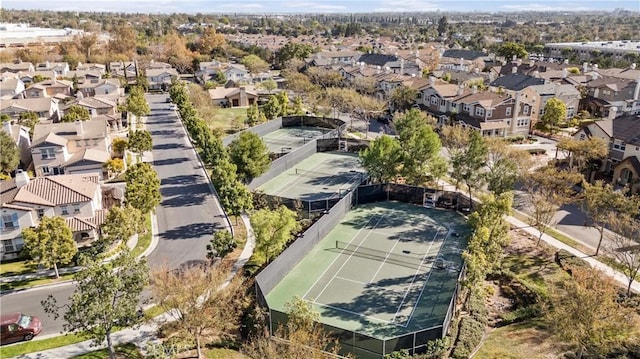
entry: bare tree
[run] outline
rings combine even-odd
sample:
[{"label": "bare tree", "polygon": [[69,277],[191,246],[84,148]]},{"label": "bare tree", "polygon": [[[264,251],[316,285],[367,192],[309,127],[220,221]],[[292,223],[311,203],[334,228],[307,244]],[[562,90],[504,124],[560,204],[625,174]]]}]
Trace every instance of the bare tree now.
[{"label": "bare tree", "polygon": [[627,214],[611,214],[608,218],[608,224],[612,231],[608,233],[609,244],[606,252],[621,265],[622,272],[628,277],[627,296],[630,296],[632,284],[634,280],[639,278],[640,272],[640,221]]}]

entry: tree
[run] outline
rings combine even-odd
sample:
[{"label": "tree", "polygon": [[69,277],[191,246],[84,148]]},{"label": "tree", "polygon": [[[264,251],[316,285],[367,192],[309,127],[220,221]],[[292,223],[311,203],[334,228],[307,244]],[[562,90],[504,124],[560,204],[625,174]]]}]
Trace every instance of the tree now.
[{"label": "tree", "polygon": [[268,120],[272,120],[279,116],[282,106],[279,97],[275,95],[271,95],[266,103],[262,107],[262,111]]},{"label": "tree", "polygon": [[9,175],[16,170],[20,163],[20,154],[19,150],[15,141],[9,134],[2,130],[0,133],[0,152],[3,156],[0,156],[0,172]]},{"label": "tree", "polygon": [[215,231],[212,239],[206,248],[207,250],[207,258],[213,262],[216,258],[223,258],[230,253],[237,247],[237,243],[230,232],[226,230]]},{"label": "tree", "polygon": [[491,137],[484,140],[488,150],[488,156],[486,177],[488,190],[497,195],[508,191],[512,191],[516,182],[527,175],[531,167],[531,156],[527,151],[515,149],[507,144],[506,141],[500,138]]},{"label": "tree", "polygon": [[598,161],[607,157],[609,150],[607,142],[597,137],[590,137],[585,140],[576,140],[570,137],[566,138],[561,138],[557,144],[557,149],[562,150],[567,153],[567,156],[569,160],[569,169],[571,170],[575,169],[580,172],[587,170],[596,170],[602,165]]},{"label": "tree", "polygon": [[111,40],[109,41],[108,48],[113,57],[120,54],[122,58],[131,59],[136,51],[137,43],[137,34],[135,29],[128,25],[122,24],[114,28],[111,35]]},{"label": "tree", "polygon": [[544,112],[541,118],[541,123],[544,130],[550,134],[554,133],[561,122],[565,120],[566,116],[566,106],[563,101],[555,97],[548,100],[544,108]]},{"label": "tree", "polygon": [[206,55],[211,55],[215,50],[223,47],[226,42],[223,34],[218,34],[214,26],[208,26],[204,29],[203,33],[198,42],[198,50],[201,54]]},{"label": "tree", "polygon": [[126,110],[137,117],[141,117],[146,115],[150,113],[150,108],[144,96],[144,92],[141,88],[137,86],[132,86],[128,95],[126,105]]},{"label": "tree", "polygon": [[240,318],[247,303],[244,293],[244,284],[241,278],[237,276],[229,282],[230,272],[229,267],[222,263],[213,266],[203,265],[196,265],[176,270],[162,266],[152,271],[151,276],[151,289],[154,298],[160,307],[176,320],[168,325],[177,336],[190,338],[196,346],[198,358],[203,358],[201,347],[205,344],[201,341],[206,338],[216,338],[223,341],[234,337],[240,326]]},{"label": "tree", "polygon": [[411,110],[399,116],[395,121],[401,152],[402,167],[400,172],[406,179],[408,183],[415,184],[421,184],[431,177],[440,177],[433,175],[431,165],[438,162],[433,160],[438,158],[441,147],[441,143],[439,137],[427,123],[424,114],[415,109]]},{"label": "tree", "polygon": [[268,91],[268,94],[271,95],[272,91],[276,89],[278,86],[276,82],[271,78],[268,79],[259,83],[258,86],[259,86],[265,90]]},{"label": "tree", "polygon": [[472,131],[469,136],[469,142],[466,149],[454,155],[451,159],[453,171],[452,176],[456,183],[456,185],[461,182],[465,183],[468,189],[469,198],[472,199],[472,188],[479,188],[485,180],[485,175],[482,170],[486,164],[488,159],[488,149],[481,134],[477,131]]},{"label": "tree", "polygon": [[525,58],[528,54],[526,50],[522,45],[512,42],[506,42],[499,46],[496,52],[499,56],[504,56],[507,60],[511,60],[514,56],[517,58]]},{"label": "tree", "polygon": [[260,112],[256,103],[254,103],[247,108],[247,118],[246,122],[249,127],[255,126],[258,123],[260,116],[259,117]]},{"label": "tree", "polygon": [[610,213],[608,220],[608,225],[612,231],[608,233],[609,243],[607,250],[608,254],[617,261],[621,267],[622,271],[628,278],[628,283],[626,293],[628,297],[631,295],[631,288],[633,281],[639,278],[640,274],[640,221],[627,213],[618,214]]},{"label": "tree", "polygon": [[269,150],[265,144],[259,136],[250,132],[243,132],[239,137],[235,139],[229,144],[228,149],[230,159],[237,167],[238,178],[242,181],[247,182],[265,172],[270,166]]},{"label": "tree", "polygon": [[123,156],[128,144],[128,140],[124,138],[118,137],[112,140],[111,146],[112,150],[116,156],[120,157],[124,157]]},{"label": "tree", "polygon": [[110,209],[104,222],[101,226],[101,240],[110,244],[119,242],[123,243],[129,240],[133,235],[143,233],[145,229],[144,224],[144,216],[139,210],[130,206],[122,207],[115,206]]},{"label": "tree", "polygon": [[586,353],[597,355],[606,353],[612,348],[620,344],[633,325],[630,309],[622,306],[618,300],[617,287],[612,278],[604,275],[596,269],[579,267],[573,267],[572,272],[573,280],[564,280],[550,290],[548,303],[545,309],[545,319],[552,332],[562,340],[577,347],[576,359],[580,359]]},{"label": "tree", "polygon": [[275,210],[265,209],[261,209],[255,212],[251,217],[251,224],[254,230],[256,241],[256,249],[264,258],[265,262],[268,262],[276,256],[293,237],[294,233],[300,229],[296,213],[282,205]]},{"label": "tree", "polygon": [[266,336],[254,337],[245,349],[247,355],[252,358],[259,359],[297,358],[316,359],[328,359],[337,357],[340,349],[338,340],[330,336],[319,322],[319,314],[313,311],[311,305],[298,297],[295,297],[285,305],[288,319],[286,324],[282,324],[275,330],[275,336],[284,339],[284,341],[275,341]]},{"label": "tree", "polygon": [[186,38],[174,32],[164,36],[162,47],[166,61],[176,68],[179,73],[185,73],[193,66],[194,53],[188,49]]},{"label": "tree", "polygon": [[123,159],[119,158],[112,158],[105,163],[103,167],[110,173],[120,174],[124,169],[124,163]]},{"label": "tree", "polygon": [[291,42],[289,42],[276,51],[274,55],[276,64],[280,68],[284,67],[286,63],[290,60],[294,59],[298,59],[303,60],[309,57],[314,51],[314,50],[310,45]]},{"label": "tree", "polygon": [[442,143],[445,148],[449,154],[450,157],[452,157],[466,149],[469,142],[470,133],[474,130],[469,128],[458,125],[451,126],[446,126],[442,127]]},{"label": "tree", "polygon": [[205,163],[213,168],[217,167],[221,161],[228,161],[228,155],[227,150],[224,145],[220,138],[212,134],[212,135],[208,137],[206,141],[202,146],[202,158]]},{"label": "tree", "polygon": [[439,36],[443,36],[447,33],[448,27],[448,22],[446,16],[442,16],[438,21],[438,32]]},{"label": "tree", "polygon": [[63,112],[65,113],[61,119],[61,122],[69,122],[82,121],[86,121],[90,119],[90,114],[87,108],[77,105],[73,105]]},{"label": "tree", "polygon": [[82,333],[90,338],[95,346],[100,345],[106,340],[110,359],[116,358],[111,336],[116,327],[126,325],[137,325],[142,319],[139,315],[138,305],[142,291],[148,282],[148,267],[145,259],[136,260],[126,248],[119,254],[117,258],[108,264],[103,265],[100,260],[83,257],[83,269],[74,275],[75,289],[68,303],[58,307],[56,299],[51,295],[41,303],[46,313],[58,319],[60,310],[64,310],[63,318],[65,322],[63,326],[65,331]]},{"label": "tree", "polygon": [[250,73],[255,74],[266,72],[269,68],[269,64],[257,55],[251,54],[246,56],[241,59],[241,63],[248,69]]},{"label": "tree", "polygon": [[58,264],[64,265],[70,263],[77,252],[77,247],[73,237],[73,233],[66,223],[65,219],[59,216],[49,217],[41,217],[40,223],[34,228],[26,228],[22,230],[22,237],[24,241],[24,250],[35,262],[48,268],[53,267],[56,278],[59,278]]},{"label": "tree", "polygon": [[127,147],[132,151],[136,153],[141,157],[144,152],[153,150],[152,137],[149,131],[143,130],[130,131],[128,137],[128,143]]},{"label": "tree", "polygon": [[160,190],[160,181],[156,173],[151,166],[147,163],[140,162],[132,165],[128,168],[125,174],[126,183],[125,200],[126,204],[138,209],[144,214],[151,212],[160,202],[161,197]]},{"label": "tree", "polygon": [[404,111],[409,109],[412,105],[416,103],[416,99],[418,94],[416,90],[405,86],[399,86],[393,90],[390,97],[391,107],[396,111]]},{"label": "tree", "polygon": [[343,78],[341,74],[336,70],[319,67],[311,67],[307,69],[306,73],[309,78],[311,82],[321,87],[321,88],[336,87],[340,86],[343,82]]},{"label": "tree", "polygon": [[394,181],[399,174],[401,158],[401,150],[399,142],[395,139],[387,135],[383,135],[372,141],[370,145],[359,153],[361,164],[367,171],[372,180],[377,183],[382,183]]},{"label": "tree", "polygon": [[212,170],[212,179],[214,186],[217,190],[218,195],[222,206],[229,215],[238,216],[244,212],[253,209],[253,196],[245,184],[238,180],[237,169],[236,165],[232,163],[228,158],[220,161]]},{"label": "tree", "polygon": [[626,197],[627,190],[616,191],[610,184],[599,181],[593,184],[583,181],[583,190],[580,197],[580,201],[586,214],[591,221],[591,226],[599,231],[599,240],[595,255],[598,256],[604,235],[604,231],[611,215],[628,214],[634,214],[638,209],[639,198],[635,197]]}]

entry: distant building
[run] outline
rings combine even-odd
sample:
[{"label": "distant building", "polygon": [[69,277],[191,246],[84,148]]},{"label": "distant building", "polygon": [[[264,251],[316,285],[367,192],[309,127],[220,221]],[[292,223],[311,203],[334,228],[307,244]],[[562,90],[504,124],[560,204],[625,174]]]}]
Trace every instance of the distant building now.
[{"label": "distant building", "polygon": [[567,58],[572,55],[576,56],[581,60],[588,61],[595,57],[602,55],[609,56],[616,60],[623,60],[626,54],[632,54],[640,55],[640,41],[623,40],[619,41],[610,41],[580,42],[554,43],[545,44],[544,53],[546,57],[557,58]]}]

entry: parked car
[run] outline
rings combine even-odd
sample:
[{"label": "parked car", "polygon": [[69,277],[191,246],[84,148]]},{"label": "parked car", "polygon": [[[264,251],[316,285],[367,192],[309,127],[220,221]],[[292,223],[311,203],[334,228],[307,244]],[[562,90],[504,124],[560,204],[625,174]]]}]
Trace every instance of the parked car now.
[{"label": "parked car", "polygon": [[177,105],[175,104],[171,104],[168,109],[172,111],[177,110]]},{"label": "parked car", "polygon": [[30,316],[20,313],[14,313],[12,314],[3,314],[0,318],[0,344],[6,344],[24,340],[28,341],[32,339],[42,331],[42,323],[36,316]]},{"label": "parked car", "polygon": [[172,101],[170,97],[167,97],[165,101],[167,102],[165,103],[171,103]]}]

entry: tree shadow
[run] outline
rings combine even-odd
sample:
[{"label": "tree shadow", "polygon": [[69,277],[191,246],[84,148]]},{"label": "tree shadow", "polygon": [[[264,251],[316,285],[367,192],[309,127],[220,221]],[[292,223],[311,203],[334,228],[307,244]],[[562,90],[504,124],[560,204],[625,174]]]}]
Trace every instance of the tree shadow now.
[{"label": "tree shadow", "polygon": [[153,166],[159,166],[172,165],[188,161],[191,159],[185,157],[181,157],[179,158],[173,158],[162,160],[154,160],[153,162]]},{"label": "tree shadow", "polygon": [[205,196],[210,195],[210,189],[208,183],[193,183],[188,185],[184,184],[173,186],[167,186],[161,187],[160,191],[162,196],[165,197],[180,196],[188,198],[194,196]]},{"label": "tree shadow", "polygon": [[160,238],[171,240],[181,240],[197,238],[204,236],[208,236],[213,235],[215,229],[220,225],[213,223],[194,223],[174,228],[166,231],[160,234]]},{"label": "tree shadow", "polygon": [[178,195],[171,198],[167,198],[162,200],[161,205],[167,207],[183,207],[194,206],[203,204],[207,196],[206,194],[201,194],[193,195],[193,194],[189,196],[182,196]]},{"label": "tree shadow", "polygon": [[182,144],[176,143],[168,143],[166,144],[162,144],[154,145],[153,148],[155,150],[162,150],[175,149],[184,148],[186,147]]},{"label": "tree shadow", "polygon": [[169,177],[161,180],[161,186],[172,185],[177,185],[192,184],[202,182],[204,179],[202,175],[196,174],[189,175],[181,175]]}]

